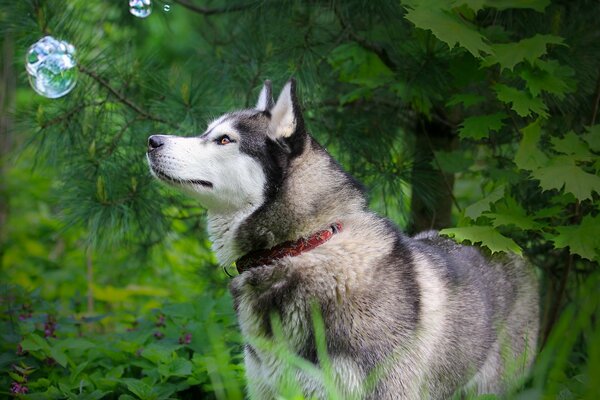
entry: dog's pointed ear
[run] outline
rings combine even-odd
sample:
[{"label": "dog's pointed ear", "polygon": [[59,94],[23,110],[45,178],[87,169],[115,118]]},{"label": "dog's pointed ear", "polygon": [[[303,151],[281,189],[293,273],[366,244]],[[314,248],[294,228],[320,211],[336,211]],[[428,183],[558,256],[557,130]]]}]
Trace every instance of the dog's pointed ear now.
[{"label": "dog's pointed ear", "polygon": [[303,119],[299,103],[296,94],[296,83],[294,79],[290,79],[285,85],[274,106],[271,110],[271,121],[269,127],[269,135],[274,139],[282,139],[289,138],[297,132],[304,133],[304,128]]},{"label": "dog's pointed ear", "polygon": [[273,99],[271,81],[266,79],[259,95],[257,103],[255,108],[260,111],[269,111],[273,108],[274,104],[274,100]]}]

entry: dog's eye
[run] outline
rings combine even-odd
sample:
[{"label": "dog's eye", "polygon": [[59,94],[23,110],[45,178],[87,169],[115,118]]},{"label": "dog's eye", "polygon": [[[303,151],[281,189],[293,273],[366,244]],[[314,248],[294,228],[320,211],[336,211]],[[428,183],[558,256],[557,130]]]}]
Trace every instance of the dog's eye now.
[{"label": "dog's eye", "polygon": [[229,136],[225,135],[224,135],[220,137],[215,141],[220,145],[225,145],[233,142],[233,141]]}]

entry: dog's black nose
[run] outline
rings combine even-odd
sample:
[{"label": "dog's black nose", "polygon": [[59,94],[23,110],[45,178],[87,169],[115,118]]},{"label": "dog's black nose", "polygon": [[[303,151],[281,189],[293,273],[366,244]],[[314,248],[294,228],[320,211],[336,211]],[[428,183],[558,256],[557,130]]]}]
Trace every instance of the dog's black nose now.
[{"label": "dog's black nose", "polygon": [[153,135],[148,138],[148,151],[150,151],[160,147],[163,146],[164,142],[164,136],[162,135]]}]

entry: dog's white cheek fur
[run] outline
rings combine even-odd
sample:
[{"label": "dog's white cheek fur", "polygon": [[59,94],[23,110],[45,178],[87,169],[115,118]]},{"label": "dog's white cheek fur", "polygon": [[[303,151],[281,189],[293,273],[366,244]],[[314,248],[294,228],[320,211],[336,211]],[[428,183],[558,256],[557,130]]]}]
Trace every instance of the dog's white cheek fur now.
[{"label": "dog's white cheek fur", "polygon": [[162,170],[175,179],[188,180],[203,180],[213,183],[213,188],[206,188],[199,185],[187,185],[185,189],[199,199],[201,204],[211,212],[222,214],[227,213],[231,214],[250,207],[260,205],[263,201],[263,193],[266,178],[260,164],[249,156],[240,152],[238,146],[234,143],[222,146],[195,138],[173,138],[168,140],[166,147],[161,153],[158,159]]}]

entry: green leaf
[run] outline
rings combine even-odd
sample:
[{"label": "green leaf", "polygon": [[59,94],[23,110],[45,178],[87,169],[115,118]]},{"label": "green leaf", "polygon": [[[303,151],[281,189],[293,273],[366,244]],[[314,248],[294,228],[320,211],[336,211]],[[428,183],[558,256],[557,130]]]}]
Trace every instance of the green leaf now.
[{"label": "green leaf", "polygon": [[509,196],[499,203],[495,204],[495,210],[496,211],[482,214],[492,220],[492,225],[496,228],[500,226],[514,226],[521,229],[535,230],[540,228],[540,224],[534,221],[532,217],[527,215],[525,210],[513,197]]},{"label": "green leaf", "polygon": [[22,349],[25,351],[35,351],[42,350],[46,355],[50,355],[50,347],[47,341],[36,334],[29,334],[21,343]]},{"label": "green leaf", "polygon": [[441,229],[440,234],[452,237],[459,243],[466,241],[468,241],[473,244],[480,243],[489,248],[492,253],[499,252],[512,252],[521,255],[523,250],[511,239],[501,234],[491,226],[471,226],[467,227]]},{"label": "green leaf", "polygon": [[165,377],[178,376],[183,377],[191,375],[192,371],[192,363],[188,360],[179,357],[167,364],[162,364],[158,366],[158,371],[161,375]]},{"label": "green leaf", "polygon": [[548,116],[547,112],[548,110],[546,106],[539,97],[533,97],[526,91],[515,88],[502,84],[497,84],[493,87],[497,94],[497,98],[504,103],[511,104],[511,107],[519,116],[524,117],[530,116],[532,112],[537,114],[543,118],[547,118]]},{"label": "green leaf", "polygon": [[126,385],[128,389],[140,399],[143,400],[154,400],[158,397],[153,391],[152,387],[148,384],[141,380],[131,379],[123,379],[123,381]]},{"label": "green leaf", "polygon": [[503,197],[505,192],[505,185],[501,185],[492,191],[492,192],[482,199],[471,205],[465,209],[465,215],[470,218],[474,220],[478,218],[483,212],[490,210],[492,202],[494,203]]},{"label": "green leaf", "polygon": [[570,67],[561,65],[556,61],[553,60],[549,61],[537,60],[534,66],[526,65],[519,74],[522,79],[526,82],[527,87],[532,95],[537,97],[542,91],[556,95],[560,99],[564,99],[564,94],[574,91],[574,82],[572,78],[574,72]]},{"label": "green leaf", "polygon": [[156,344],[152,344],[146,348],[142,351],[141,355],[145,358],[156,364],[163,363],[169,363],[173,359],[176,346],[171,346]]},{"label": "green leaf", "polygon": [[591,150],[596,152],[600,152],[600,123],[587,128],[587,133],[583,136],[583,140],[585,140],[589,146]]},{"label": "green leaf", "polygon": [[518,42],[503,44],[492,44],[493,53],[485,58],[481,65],[486,66],[491,66],[499,63],[502,69],[506,68],[512,71],[514,66],[524,61],[528,61],[532,63],[546,53],[546,48],[548,44],[564,44],[562,38],[557,36],[551,35],[537,34],[530,38],[523,39]]},{"label": "green leaf", "polygon": [[50,356],[59,364],[64,367],[66,367],[69,362],[69,358],[68,357],[64,351],[57,347],[52,347],[50,352]]},{"label": "green leaf", "polygon": [[440,6],[426,2],[420,3],[416,2],[412,7],[408,7],[405,17],[417,27],[422,29],[429,30],[441,41],[447,44],[451,49],[458,45],[465,48],[474,56],[480,58],[482,53],[492,54],[492,48],[486,43],[487,39],[473,27],[462,20],[453,13],[442,9]]},{"label": "green leaf", "polygon": [[523,136],[515,156],[515,163],[518,168],[525,170],[534,170],[540,168],[548,163],[548,158],[538,147],[541,135],[541,120],[538,119],[521,130]]},{"label": "green leaf", "polygon": [[541,168],[532,172],[532,176],[540,181],[540,185],[544,191],[555,189],[560,190],[564,188],[566,193],[571,193],[579,200],[592,199],[592,192],[600,193],[600,177],[586,172],[581,168],[576,166],[573,159],[566,157],[555,157],[549,166]]},{"label": "green leaf", "polygon": [[572,131],[570,131],[561,138],[553,137],[551,140],[553,147],[556,152],[568,155],[572,155],[577,161],[590,161],[594,156],[589,150],[587,143],[582,140],[582,138],[577,135]]},{"label": "green leaf", "polygon": [[502,121],[509,116],[504,113],[489,114],[491,115],[474,116],[466,118],[459,129],[459,134],[461,138],[470,138],[475,140],[479,140],[488,137],[491,131],[498,131],[503,125]]},{"label": "green leaf", "polygon": [[592,261],[600,261],[600,237],[598,229],[600,225],[600,216],[593,217],[589,215],[584,217],[579,225],[562,226],[556,227],[557,235],[549,239],[553,241],[556,248],[562,248],[569,247],[570,252]]}]

